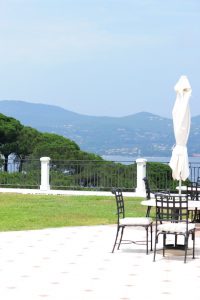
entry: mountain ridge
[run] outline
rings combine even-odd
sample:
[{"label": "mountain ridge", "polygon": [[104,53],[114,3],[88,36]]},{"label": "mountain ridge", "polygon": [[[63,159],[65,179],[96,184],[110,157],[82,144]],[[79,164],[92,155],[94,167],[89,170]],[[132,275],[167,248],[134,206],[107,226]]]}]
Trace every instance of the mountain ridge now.
[{"label": "mountain ridge", "polygon": [[[95,116],[82,115],[60,107],[55,105],[28,102],[19,100],[2,100],[0,103],[0,112],[6,115],[18,119],[23,125],[30,126],[44,132],[53,132],[64,136],[76,142],[83,150],[101,155],[128,155],[165,156],[170,156],[172,147],[175,142],[173,128],[172,119],[146,112],[142,112],[121,117]],[[192,117],[192,123],[190,135],[188,143],[188,148],[190,153],[200,153],[200,147],[198,143],[200,128],[200,116]]]}]

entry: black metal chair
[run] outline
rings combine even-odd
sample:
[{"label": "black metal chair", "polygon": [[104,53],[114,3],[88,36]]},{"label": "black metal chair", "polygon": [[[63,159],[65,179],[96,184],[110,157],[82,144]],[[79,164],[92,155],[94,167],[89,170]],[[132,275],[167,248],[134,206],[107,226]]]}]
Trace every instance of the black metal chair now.
[{"label": "black metal chair", "polygon": [[145,184],[146,195],[146,199],[148,200],[151,199],[151,194],[152,192],[150,188],[149,182],[146,176],[145,178],[144,176],[143,180]]},{"label": "black metal chair", "polygon": [[156,202],[156,218],[155,235],[154,256],[153,260],[155,261],[156,253],[157,249],[156,248],[158,240],[159,235],[163,234],[163,256],[165,256],[165,249],[167,248],[166,241],[166,237],[168,234],[175,235],[175,239],[180,235],[184,236],[184,243],[183,248],[185,252],[184,258],[184,262],[186,262],[187,253],[189,236],[192,235],[193,245],[193,258],[195,258],[195,224],[189,222],[188,199],[187,195],[172,196],[164,194],[155,194]]},{"label": "black metal chair", "polygon": [[[121,229],[121,233],[118,244],[118,249],[123,241],[126,242],[124,241],[126,240],[122,240],[125,227],[133,227],[137,226],[144,227],[146,231],[146,254],[148,254],[148,239],[149,227],[150,229],[150,234],[151,252],[152,250],[152,226],[153,222],[151,218],[144,217],[125,217],[125,210],[123,194],[121,189],[113,189],[112,192],[115,196],[117,209],[117,231],[115,240],[114,245],[112,250],[112,254],[114,251],[118,240],[118,236]],[[136,242],[130,241],[128,241],[134,243]]]},{"label": "black metal chair", "polygon": [[[200,200],[200,193],[197,180],[196,182],[191,182],[187,183],[186,188],[186,193],[188,197],[188,200],[192,200],[196,201]],[[190,216],[191,222],[199,222],[200,220],[200,211],[195,208],[191,210],[190,211]]]},{"label": "black metal chair", "polygon": [[[149,183],[149,181],[147,177],[144,177],[143,180],[145,184],[146,195],[146,199],[149,200],[152,198],[152,195],[154,199],[155,198],[155,194],[156,192],[151,190]],[[146,217],[149,217],[150,216],[151,208],[153,207],[149,206],[147,208]],[[170,194],[170,191],[168,190],[164,190],[166,191],[160,191],[160,193],[169,194]]]},{"label": "black metal chair", "polygon": [[[143,180],[145,185],[146,195],[146,199],[149,200],[151,199],[151,194],[153,193],[150,188],[149,182],[147,177],[144,177]],[[147,208],[146,217],[149,217],[150,216],[151,206],[148,206]]]},{"label": "black metal chair", "polygon": [[187,183],[186,188],[186,192],[190,200],[196,200],[198,197],[197,182],[195,181],[196,182],[191,182]]}]

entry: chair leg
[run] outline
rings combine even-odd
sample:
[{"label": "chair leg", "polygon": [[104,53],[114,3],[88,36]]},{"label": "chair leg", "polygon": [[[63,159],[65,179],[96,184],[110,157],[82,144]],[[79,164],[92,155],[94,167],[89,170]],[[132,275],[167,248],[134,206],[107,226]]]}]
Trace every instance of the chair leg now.
[{"label": "chair leg", "polygon": [[186,263],[187,254],[188,244],[188,237],[189,236],[185,235],[185,252],[184,263]]},{"label": "chair leg", "polygon": [[148,232],[149,228],[147,227],[145,227],[146,231],[146,253],[148,256]]},{"label": "chair leg", "polygon": [[193,233],[192,232],[193,246],[193,260],[195,257],[195,229]]},{"label": "chair leg", "polygon": [[166,241],[166,234],[163,234],[163,258],[165,255]]},{"label": "chair leg", "polygon": [[150,246],[150,251],[153,251],[152,242],[152,232],[153,232],[152,228],[152,224],[147,227],[145,227],[146,231],[146,253],[147,255],[149,251],[148,250],[148,241],[149,235],[148,237],[149,228],[150,226],[150,244],[151,248]]},{"label": "chair leg", "polygon": [[149,240],[148,242],[149,237],[148,232],[149,234],[149,226],[150,228],[150,251],[153,251],[152,244],[152,224],[145,228],[146,230],[146,253],[147,255],[149,251],[148,244]]},{"label": "chair leg", "polygon": [[177,235],[175,235],[175,248],[177,245]]},{"label": "chair leg", "polygon": [[153,251],[152,245],[153,231],[152,224],[151,223],[150,228],[151,242],[151,251]]},{"label": "chair leg", "polygon": [[158,241],[158,236],[156,232],[155,234],[155,238],[154,251],[153,261],[155,262],[156,252],[156,245]]},{"label": "chair leg", "polygon": [[119,225],[117,228],[117,231],[115,241],[113,246],[112,253],[113,253],[117,242],[118,236],[120,229]]},{"label": "chair leg", "polygon": [[149,217],[150,216],[151,206],[148,206],[147,208],[146,217]]},{"label": "chair leg", "polygon": [[120,240],[118,244],[118,249],[117,247],[118,251],[121,244],[122,239],[124,230],[125,227],[121,227],[121,235]]}]

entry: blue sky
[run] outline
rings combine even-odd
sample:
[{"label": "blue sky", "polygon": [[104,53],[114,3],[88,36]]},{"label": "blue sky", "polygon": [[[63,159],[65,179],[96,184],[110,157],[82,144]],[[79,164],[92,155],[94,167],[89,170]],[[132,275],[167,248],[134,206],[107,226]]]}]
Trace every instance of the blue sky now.
[{"label": "blue sky", "polygon": [[0,0],[0,100],[21,100],[31,102],[57,105],[72,111],[83,114],[101,116],[124,116],[143,111],[147,111],[163,116],[170,117],[175,98],[174,86],[181,75],[187,75],[192,86],[191,109],[192,116],[200,114],[200,0],[169,0],[165,1],[157,0]]}]

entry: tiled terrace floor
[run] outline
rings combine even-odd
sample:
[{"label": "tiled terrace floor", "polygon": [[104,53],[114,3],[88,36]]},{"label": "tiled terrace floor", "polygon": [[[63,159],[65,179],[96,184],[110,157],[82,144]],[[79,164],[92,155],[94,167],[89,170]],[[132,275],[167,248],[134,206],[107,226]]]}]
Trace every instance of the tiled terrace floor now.
[{"label": "tiled terrace floor", "polygon": [[[111,253],[117,226],[71,227],[28,231],[0,232],[0,300],[37,300],[41,299],[52,300],[102,300],[155,299],[164,300],[200,298],[200,238],[197,234],[196,243],[196,258],[194,261],[189,254],[187,264],[183,263],[183,252],[170,253],[164,258],[158,252],[156,262],[153,262],[153,254],[145,255],[145,245],[137,244],[122,245],[121,250],[116,250],[114,254]],[[126,237],[136,240],[145,240],[145,229],[131,229],[126,231]]]}]

